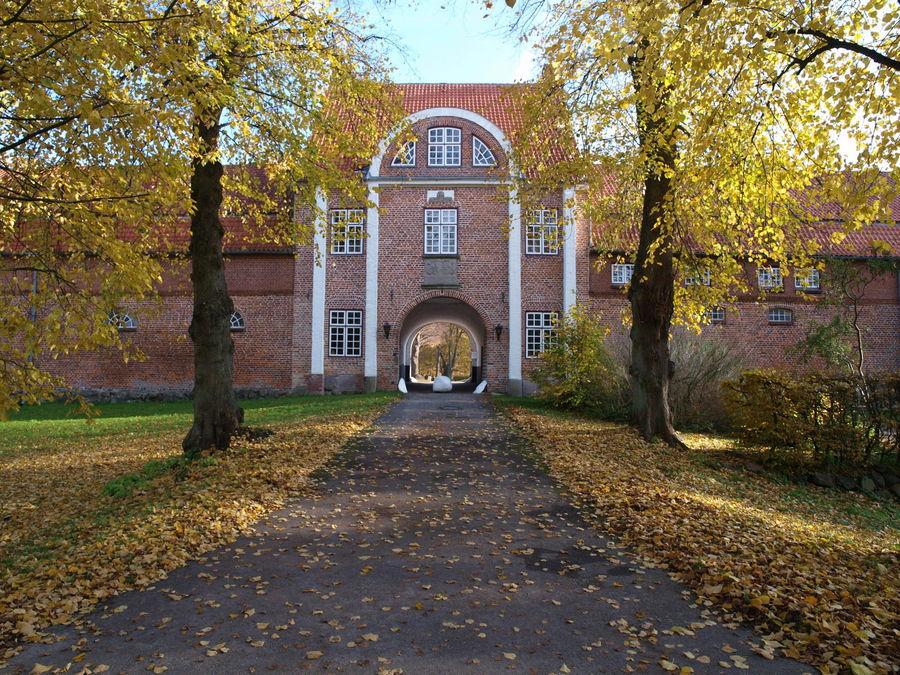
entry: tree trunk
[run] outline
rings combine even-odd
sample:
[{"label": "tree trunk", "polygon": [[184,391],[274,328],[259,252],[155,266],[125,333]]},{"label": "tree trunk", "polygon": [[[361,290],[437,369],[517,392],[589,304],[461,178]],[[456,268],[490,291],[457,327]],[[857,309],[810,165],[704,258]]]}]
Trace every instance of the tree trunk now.
[{"label": "tree trunk", "polygon": [[[222,249],[223,230],[219,217],[222,194],[223,165],[217,160],[195,159],[192,166],[191,189],[192,204],[190,253],[192,268],[191,275],[194,305],[189,333],[194,345],[194,383],[193,396],[194,424],[182,443],[184,453],[189,456],[211,447],[222,449],[227,447],[233,434],[243,421],[243,410],[238,407],[233,388],[232,377],[234,344],[230,334],[230,317],[235,308],[227,290]],[[198,120],[197,127],[201,145],[200,158],[218,149],[220,111],[206,119]]]},{"label": "tree trunk", "polygon": [[[670,213],[674,195],[671,178],[676,168],[675,124],[667,115],[665,87],[643,72],[643,58],[640,52],[630,63],[635,88],[651,94],[642,100],[654,101],[649,107],[639,102],[636,111],[640,142],[645,161],[644,191],[639,244],[628,295],[632,310],[630,381],[632,386],[632,405],[630,421],[647,441],[657,437],[673,447],[685,447],[674,428],[668,398],[669,388],[674,369],[669,350],[669,332],[674,311],[674,241]],[[646,38],[640,42],[645,48],[650,44]]]},{"label": "tree trunk", "polygon": [[[660,176],[648,176],[646,180],[640,241],[629,294],[632,311],[630,380],[632,385],[631,422],[648,441],[657,435],[669,445],[684,447],[673,426],[668,394],[673,368],[669,351],[669,333],[674,306],[674,272],[671,236],[661,221],[661,210],[670,186],[668,179]],[[648,263],[648,255],[652,251],[652,259]]]}]

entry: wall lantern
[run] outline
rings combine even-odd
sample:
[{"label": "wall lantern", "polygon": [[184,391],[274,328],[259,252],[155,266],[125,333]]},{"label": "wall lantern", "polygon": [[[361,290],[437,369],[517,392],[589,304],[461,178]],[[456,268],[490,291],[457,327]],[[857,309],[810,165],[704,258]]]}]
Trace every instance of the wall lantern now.
[{"label": "wall lantern", "polygon": [[387,322],[385,322],[382,327],[383,328],[384,336],[387,340],[390,336],[391,328],[391,324]]},{"label": "wall lantern", "polygon": [[495,335],[498,342],[499,340],[500,342],[503,331],[503,325],[499,324],[497,324],[494,329]]}]

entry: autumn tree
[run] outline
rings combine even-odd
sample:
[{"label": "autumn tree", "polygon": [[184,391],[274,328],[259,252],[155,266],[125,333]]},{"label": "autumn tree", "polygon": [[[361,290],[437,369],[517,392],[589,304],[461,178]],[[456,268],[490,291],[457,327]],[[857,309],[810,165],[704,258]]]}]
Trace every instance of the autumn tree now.
[{"label": "autumn tree", "polygon": [[[898,122],[891,103],[900,93],[896,67],[899,9],[885,0],[810,4],[776,0],[757,3],[702,1],[682,3],[660,0],[590,3],[563,0],[526,4],[526,12],[539,7],[543,74],[524,102],[525,124],[517,144],[517,162],[528,179],[520,190],[526,199],[563,184],[588,183],[579,206],[595,227],[594,245],[609,251],[634,250],[634,271],[628,290],[631,327],[632,422],[647,439],[655,436],[679,446],[667,399],[674,370],[667,343],[673,321],[697,325],[709,305],[755,289],[741,272],[743,261],[789,268],[806,266],[817,245],[805,228],[818,220],[816,207],[829,203],[847,230],[884,218],[893,186],[877,168],[898,166]],[[550,165],[541,150],[553,136],[574,138],[578,149],[568,160]],[[675,279],[709,273],[711,286],[678,284]],[[841,152],[841,137],[857,146],[853,159]]]},{"label": "autumn tree", "polygon": [[[7,380],[0,408],[51,396],[63,382],[40,369],[40,358],[118,342],[117,330],[105,320],[118,299],[151,293],[163,270],[154,254],[167,249],[166,236],[185,213],[191,218],[190,254],[194,309],[190,330],[195,354],[194,423],[183,444],[185,452],[227,445],[241,417],[231,382],[233,345],[228,328],[233,306],[224,279],[222,208],[239,213],[255,236],[291,245],[308,238],[315,222],[316,191],[334,190],[365,200],[355,169],[359,158],[370,156],[392,109],[383,99],[384,74],[367,39],[354,28],[354,20],[321,2],[254,0],[212,3],[189,0],[166,3],[72,3],[70,9],[44,0],[26,0],[8,5],[2,29],[15,38],[5,42],[0,82],[4,88],[3,188],[11,199],[2,206],[3,249],[10,253],[3,299],[15,320],[4,323],[4,368],[21,376]],[[380,114],[356,121],[353,134],[345,133],[346,120],[334,112],[369,108],[377,101]],[[35,291],[26,275],[33,269],[58,283],[44,295]],[[225,162],[259,169],[223,171]]]}]

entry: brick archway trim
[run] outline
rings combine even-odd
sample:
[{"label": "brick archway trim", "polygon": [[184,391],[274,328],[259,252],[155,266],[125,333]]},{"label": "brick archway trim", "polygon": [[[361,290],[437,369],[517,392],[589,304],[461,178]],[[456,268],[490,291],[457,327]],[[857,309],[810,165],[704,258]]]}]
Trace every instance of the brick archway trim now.
[{"label": "brick archway trim", "polygon": [[478,314],[488,332],[490,323],[484,310],[479,303],[474,302],[463,293],[455,290],[448,290],[432,290],[418,296],[403,307],[397,316],[398,325],[401,329],[411,311],[423,303],[435,298],[444,297],[448,297],[461,301],[470,307]]}]

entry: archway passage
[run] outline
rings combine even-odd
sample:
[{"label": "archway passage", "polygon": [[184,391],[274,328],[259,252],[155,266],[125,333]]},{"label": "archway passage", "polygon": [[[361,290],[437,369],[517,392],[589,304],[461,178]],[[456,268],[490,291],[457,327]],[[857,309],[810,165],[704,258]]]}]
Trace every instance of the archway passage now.
[{"label": "archway passage", "polygon": [[475,361],[473,351],[472,339],[465,329],[453,323],[437,322],[424,325],[413,337],[410,346],[410,383],[426,383],[433,382],[435,377],[442,375],[449,377],[455,386],[470,382],[473,376],[472,365]]},{"label": "archway passage", "polygon": [[[430,391],[433,377],[439,365],[431,360],[438,350],[442,350],[443,367],[453,366],[453,391],[472,391],[484,376],[482,364],[486,337],[485,324],[478,312],[465,302],[456,298],[439,296],[424,301],[413,308],[404,319],[401,330],[401,377],[405,379],[409,388]],[[453,364],[448,364],[449,351],[457,340],[455,359],[451,357]],[[429,349],[423,350],[424,345],[429,345]],[[463,372],[467,364],[468,373]]]}]

